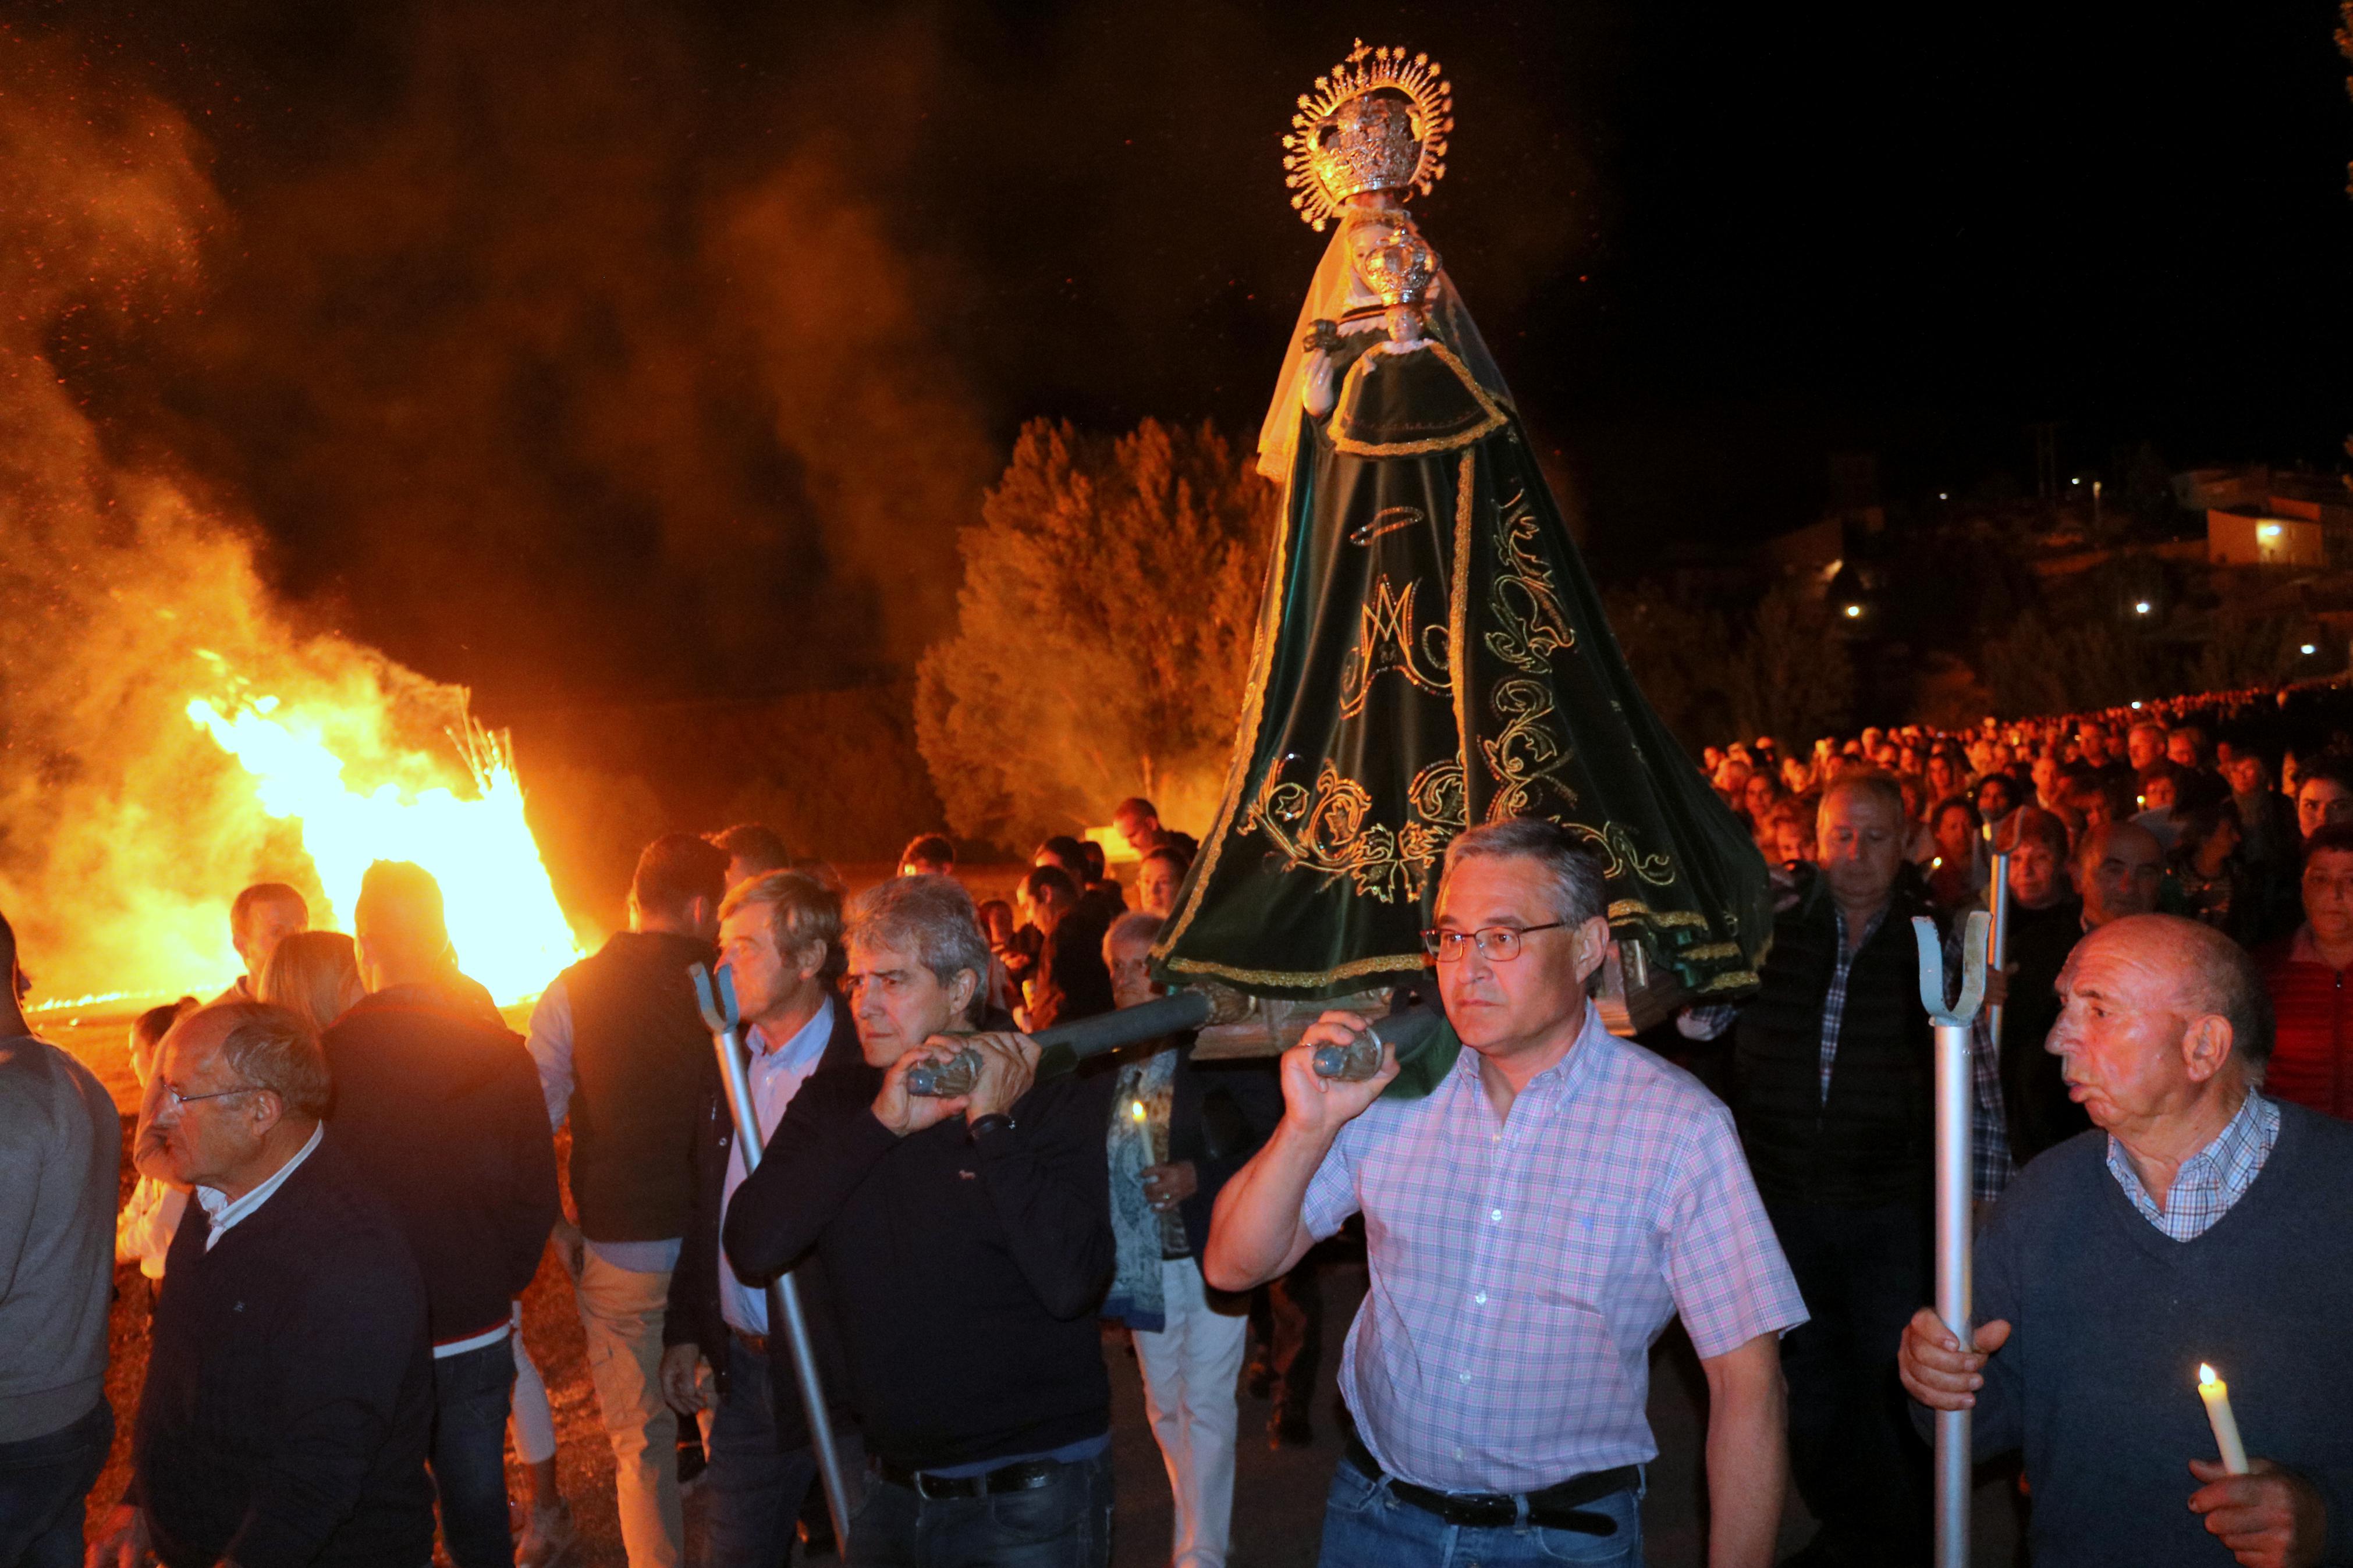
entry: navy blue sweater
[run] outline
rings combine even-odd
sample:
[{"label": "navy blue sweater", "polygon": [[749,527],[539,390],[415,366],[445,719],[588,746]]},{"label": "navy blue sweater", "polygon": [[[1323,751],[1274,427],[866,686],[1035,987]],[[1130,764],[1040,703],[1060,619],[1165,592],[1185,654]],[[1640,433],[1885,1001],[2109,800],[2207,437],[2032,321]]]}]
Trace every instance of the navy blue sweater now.
[{"label": "navy blue sweater", "polygon": [[2250,1190],[2211,1229],[2187,1244],[2171,1241],[2139,1215],[2105,1167],[2106,1135],[2094,1130],[2063,1142],[2031,1163],[1996,1207],[1976,1250],[1978,1321],[2009,1320],[2013,1337],[1989,1360],[1972,1432],[1979,1459],[2022,1447],[2033,1496],[2032,1559],[2055,1567],[2230,1564],[2231,1555],[2185,1505],[2199,1485],[2186,1463],[2218,1457],[2196,1380],[2202,1361],[2224,1375],[2248,1454],[2300,1472],[2319,1485],[2329,1509],[2327,1563],[2353,1563],[2353,1126],[2284,1103],[2278,1142]]},{"label": "navy blue sweater", "polygon": [[854,1396],[868,1452],[913,1469],[935,1468],[1048,1452],[1108,1432],[1111,1396],[1094,1315],[1114,1268],[1105,1142],[1112,1079],[1066,1077],[1038,1083],[1011,1110],[1016,1125],[969,1142],[962,1116],[900,1139],[871,1111],[884,1075],[863,1061],[852,1032],[838,1028],[820,1066],[791,1100],[755,1173],[736,1191],[722,1228],[726,1253],[740,1277],[763,1280],[813,1252],[822,1261],[835,1319],[846,1338]]},{"label": "navy blue sweater", "polygon": [[431,1555],[434,1499],[424,1466],[433,1401],[424,1283],[395,1219],[343,1160],[332,1132],[283,1185],[206,1251],[209,1220],[192,1201],[169,1250],[132,1447],[133,1478],[125,1500],[147,1510],[158,1556],[168,1568],[207,1568],[226,1558],[244,1568],[417,1568]]}]

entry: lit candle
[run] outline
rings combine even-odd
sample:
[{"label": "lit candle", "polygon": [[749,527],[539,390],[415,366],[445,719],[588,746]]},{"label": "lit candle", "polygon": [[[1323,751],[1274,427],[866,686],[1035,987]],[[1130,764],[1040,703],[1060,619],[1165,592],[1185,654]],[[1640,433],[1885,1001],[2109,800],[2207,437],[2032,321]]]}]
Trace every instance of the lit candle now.
[{"label": "lit candle", "polygon": [[2228,1387],[2211,1365],[2200,1363],[2199,1391],[2206,1408],[2221,1458],[2227,1472],[2235,1475],[2249,1474],[2249,1464],[2228,1395]]}]

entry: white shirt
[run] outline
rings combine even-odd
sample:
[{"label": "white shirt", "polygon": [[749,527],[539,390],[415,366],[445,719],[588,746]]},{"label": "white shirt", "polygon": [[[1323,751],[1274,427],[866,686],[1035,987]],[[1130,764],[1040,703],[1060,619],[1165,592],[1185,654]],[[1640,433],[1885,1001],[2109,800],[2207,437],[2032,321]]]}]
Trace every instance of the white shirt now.
[{"label": "white shirt", "polygon": [[[832,1034],[835,1003],[829,995],[806,1024],[781,1046],[770,1047],[757,1025],[751,1029],[747,1041],[750,1049],[747,1074],[754,1112],[763,1140],[776,1129],[796,1092],[818,1066]],[[731,1267],[722,1248],[717,1263],[723,1315],[731,1327],[754,1335],[765,1335],[768,1329],[765,1289],[744,1284]],[[746,1175],[739,1140],[732,1149],[723,1182],[722,1214]]]},{"label": "white shirt", "polygon": [[204,1249],[208,1253],[225,1233],[261,1206],[321,1143],[323,1134],[323,1123],[319,1123],[302,1147],[272,1175],[237,1199],[231,1200],[216,1188],[201,1185],[195,1187],[195,1197],[211,1222]]}]

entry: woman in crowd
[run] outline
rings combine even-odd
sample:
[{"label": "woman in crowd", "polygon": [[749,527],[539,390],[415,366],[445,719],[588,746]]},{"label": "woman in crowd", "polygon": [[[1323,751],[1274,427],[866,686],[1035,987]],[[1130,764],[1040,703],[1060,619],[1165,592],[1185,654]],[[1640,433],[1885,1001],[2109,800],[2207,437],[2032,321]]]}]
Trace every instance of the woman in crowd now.
[{"label": "woman in crowd", "polygon": [[[188,1190],[142,1173],[116,1220],[115,1258],[118,1264],[137,1264],[142,1276],[151,1282],[163,1279],[166,1253],[185,1208]],[[154,1081],[158,1052],[163,1039],[178,1019],[201,1005],[195,996],[182,996],[177,1002],[145,1010],[132,1024],[129,1043],[130,1063],[144,1099]]]},{"label": "woman in crowd", "polygon": [[1927,879],[1932,900],[1942,911],[1956,909],[1984,891],[1989,868],[1978,812],[1967,797],[1957,794],[1940,801],[1931,813],[1930,823],[1936,852],[1928,868]]},{"label": "woman in crowd", "polygon": [[277,946],[262,976],[260,1000],[287,1008],[304,1018],[316,1032],[322,1033],[366,993],[357,969],[353,940],[347,934],[331,931],[311,931],[288,935]]},{"label": "woman in crowd", "polygon": [[2189,809],[2179,817],[2177,841],[2170,856],[2165,905],[2222,931],[2243,943],[2250,940],[2249,920],[2253,911],[2247,877],[2237,854],[2242,837],[2236,804],[2227,798]]}]

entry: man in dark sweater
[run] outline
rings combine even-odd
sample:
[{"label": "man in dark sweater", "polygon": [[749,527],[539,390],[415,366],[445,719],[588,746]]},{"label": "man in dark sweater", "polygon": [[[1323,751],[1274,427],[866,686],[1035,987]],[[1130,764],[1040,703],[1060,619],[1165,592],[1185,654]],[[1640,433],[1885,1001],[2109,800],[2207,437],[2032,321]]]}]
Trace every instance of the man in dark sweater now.
[{"label": "man in dark sweater", "polygon": [[[1109,1080],[1031,1082],[1038,1047],[1025,1037],[994,1033],[940,1042],[942,1034],[968,1026],[989,959],[970,898],[948,879],[908,876],[861,894],[846,935],[855,1040],[837,1032],[818,1069],[793,1098],[759,1167],[731,1202],[723,1235],[737,1275],[764,1280],[813,1253],[822,1265],[847,1348],[869,1458],[869,1498],[853,1522],[849,1561],[861,1565],[988,1562],[1019,1550],[1022,1563],[1084,1568],[1107,1562],[1110,1506],[1109,1392],[1094,1316],[1114,1267],[1104,1140]],[[985,1063],[969,1096],[930,1100],[906,1093],[906,1069],[970,1043]]]},{"label": "man in dark sweater", "polygon": [[514,1372],[510,1326],[512,1303],[531,1281],[559,1208],[553,1149],[533,1062],[478,986],[456,972],[438,885],[421,867],[377,861],[364,877],[353,915],[359,971],[370,993],[327,1030],[322,1045],[335,1084],[331,1121],[339,1150],[394,1212],[424,1278],[428,1300],[435,1394],[431,1465],[448,1553],[459,1568],[505,1568],[514,1558],[502,1456]]},{"label": "man in dark sweater", "polygon": [[154,1308],[152,1344],[132,1450],[132,1479],[90,1553],[97,1568],[134,1568],[149,1552],[169,1568],[422,1568],[432,1553],[433,1493],[424,1468],[434,1403],[425,1286],[396,1219],[320,1124],[331,1094],[327,1067],[309,1026],[283,1008],[232,1003],[185,1016],[164,1041],[142,1142],[167,1178],[194,1187]]},{"label": "man in dark sweater", "polygon": [[1926,1454],[1905,1423],[1894,1363],[1905,1322],[1926,1285],[1932,1123],[1931,1028],[1920,1000],[1912,916],[1931,912],[1917,886],[1899,883],[1906,826],[1901,793],[1884,773],[1846,775],[1828,786],[1819,810],[1820,873],[1800,879],[1795,899],[1780,912],[1758,992],[1737,1016],[1734,1110],[1757,1186],[1811,1318],[1783,1339],[1793,1479],[1821,1531],[1797,1560],[1810,1565],[1926,1561]]},{"label": "man in dark sweater", "polygon": [[[2121,920],[2085,937],[2062,972],[2060,1016],[2048,1043],[2096,1127],[2036,1159],[2002,1196],[1977,1246],[1972,1351],[1923,1307],[1905,1331],[1901,1365],[1906,1389],[1931,1409],[1971,1408],[1978,1458],[2022,1448],[2034,1505],[2030,1544],[2037,1563],[2142,1568],[2150,1563],[2353,1563],[2353,1339],[2343,1308],[2353,1289],[2353,1128],[2258,1093],[2272,1039],[2268,1002],[2253,961],[2221,933],[2190,921],[2152,914]],[[2224,1376],[2253,1473],[2226,1473],[2197,1389],[2202,1363]]]},{"label": "man in dark sweater", "polygon": [[[600,1413],[612,1451],[621,1532],[630,1568],[677,1568],[683,1552],[683,1518],[676,1464],[677,1416],[659,1388],[665,1309],[695,1197],[695,1136],[706,1106],[721,1096],[715,1060],[689,974],[691,965],[715,961],[713,941],[732,862],[783,850],[759,839],[767,830],[744,824],[712,841],[667,834],[648,845],[638,859],[628,897],[629,928],[553,981],[533,1011],[528,1039],[552,1127],[572,1126],[569,1177],[579,1225],[558,1228],[559,1249],[572,1276]],[[548,1538],[550,1522],[533,1521],[536,1533]]]}]

